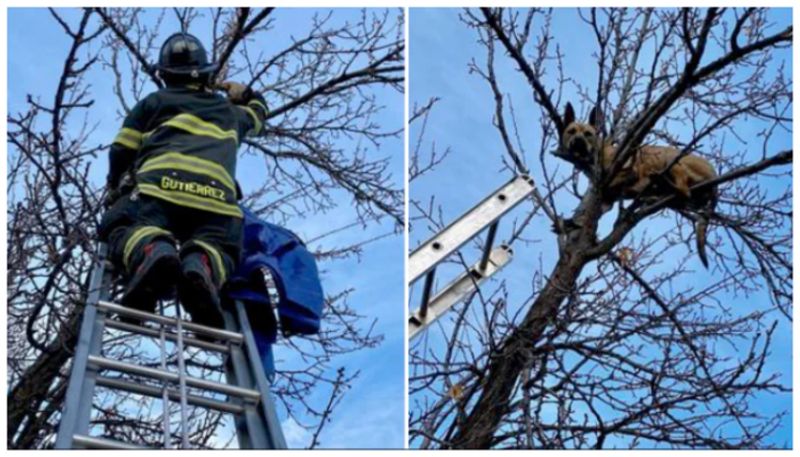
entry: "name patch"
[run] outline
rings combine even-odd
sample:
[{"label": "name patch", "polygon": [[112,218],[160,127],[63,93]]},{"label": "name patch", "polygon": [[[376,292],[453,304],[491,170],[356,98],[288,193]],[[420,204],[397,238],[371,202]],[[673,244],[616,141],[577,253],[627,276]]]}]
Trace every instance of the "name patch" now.
[{"label": "name patch", "polygon": [[211,198],[222,201],[226,201],[225,191],[208,185],[204,185],[196,182],[186,182],[171,178],[167,176],[162,176],[160,183],[160,187],[165,190],[178,191]]}]

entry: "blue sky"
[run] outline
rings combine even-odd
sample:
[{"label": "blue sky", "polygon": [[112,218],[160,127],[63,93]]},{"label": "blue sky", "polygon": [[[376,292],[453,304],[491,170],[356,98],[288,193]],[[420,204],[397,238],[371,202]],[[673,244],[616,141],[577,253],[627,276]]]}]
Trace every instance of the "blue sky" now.
[{"label": "blue sky", "polygon": [[[366,318],[361,322],[366,325],[377,319],[373,334],[383,334],[384,340],[378,347],[334,358],[330,366],[329,376],[333,376],[339,365],[361,373],[338,407],[320,438],[321,447],[403,447],[404,378],[403,237],[397,232],[365,246],[361,256],[320,264],[325,292],[331,295],[351,287],[356,290],[349,300],[351,307]],[[8,13],[8,107],[10,114],[25,109],[26,94],[39,95],[46,101],[52,98],[69,44],[47,9],[14,9]],[[89,141],[94,144],[108,144],[121,125],[120,109],[112,91],[110,74],[98,65],[87,76],[95,103],[88,115],[88,121],[96,127]],[[272,13],[274,24],[269,39],[258,43],[258,49],[268,55],[282,49],[289,41],[291,35],[300,36],[307,30],[314,13],[328,13],[329,9],[279,9]],[[351,207],[351,198],[342,191],[333,195],[342,203],[333,211],[290,222],[289,227],[307,241],[336,227],[352,223],[357,215]],[[385,218],[381,223],[347,230],[311,243],[310,250],[323,250],[343,246],[393,232],[392,222]],[[386,130],[398,130],[403,126],[403,95],[388,89],[370,90],[385,108],[373,119]],[[369,149],[370,157],[390,157],[394,187],[401,187],[403,176],[403,137],[384,139],[380,146]],[[263,177],[258,171],[264,165],[259,158],[247,157],[240,161],[239,169],[249,171],[238,175],[245,191],[252,190]],[[302,446],[308,443],[308,433],[284,419],[289,446]],[[207,17],[198,19],[190,32],[196,33],[209,48],[210,29]],[[275,355],[279,369],[298,361],[293,351],[278,347]],[[98,187],[103,184],[108,162],[100,155],[93,167],[93,176]],[[358,9],[335,9],[333,22],[355,21],[359,13]],[[173,15],[169,13],[161,31],[161,40],[178,29]],[[76,25],[80,11],[62,10],[68,21]],[[328,396],[326,390],[312,394],[317,403]],[[352,140],[340,139],[342,147],[355,147]],[[92,44],[93,49],[100,45],[100,40]],[[153,11],[148,11],[149,19],[154,17]],[[278,412],[285,419],[285,411]]]},{"label": "blue sky", "polygon": [[[423,158],[434,141],[439,152],[449,147],[452,152],[437,169],[412,182],[409,191],[410,198],[426,203],[434,196],[441,209],[443,222],[447,224],[512,177],[511,173],[503,169],[504,145],[492,122],[495,106],[489,86],[480,76],[468,73],[468,64],[473,58],[483,69],[486,57],[485,49],[477,42],[477,33],[459,20],[460,9],[432,9],[412,8],[409,19],[409,83],[410,105],[423,104],[431,97],[440,97],[427,123],[422,151]],[[545,219],[539,218],[542,225],[533,224],[525,234],[536,242],[515,245],[515,259],[483,289],[491,292],[501,279],[506,282],[512,310],[531,294],[531,271],[549,272],[557,256],[555,240]],[[576,9],[557,9],[553,18],[552,32],[564,56],[564,74],[595,90],[596,73],[594,36],[579,20]],[[510,95],[520,127],[520,139],[526,150],[528,164],[537,178],[539,134],[538,107],[534,107],[530,86],[498,44],[495,58],[497,75],[502,90]],[[791,326],[785,319],[776,317],[779,323],[767,369],[781,374],[781,383],[791,386]],[[669,216],[652,217],[633,233],[635,237],[653,236],[675,229],[674,217]],[[750,404],[765,415],[784,410],[790,403],[789,395],[762,395]],[[532,204],[526,201],[502,220],[497,237],[498,243],[509,237],[513,221],[530,211]],[[757,308],[766,295],[760,293],[745,297],[721,297],[733,310]],[[433,326],[434,330],[413,343],[419,349],[426,348],[435,353],[442,353],[442,333]],[[690,264],[698,274],[682,278],[674,287],[698,287],[705,282],[702,266],[693,256]],[[416,223],[409,233],[411,250],[431,236],[433,230],[424,223]],[[777,446],[791,445],[791,418],[786,418],[770,441]],[[781,132],[774,137],[768,149],[772,153],[791,147],[791,133]],[[562,192],[555,204],[564,214],[576,206],[576,200]],[[791,10],[773,11],[772,17],[777,23],[776,30],[791,22]],[[412,288],[409,308],[416,309],[421,293],[421,281]],[[455,267],[447,267],[437,274],[440,286],[457,272]],[[775,53],[778,60],[785,60],[791,70],[791,50]],[[411,125],[409,140],[413,148],[421,123]],[[754,132],[758,126],[740,122],[736,129],[741,132]],[[726,147],[742,151],[746,146],[728,137]],[[549,156],[548,165],[566,171],[566,165]],[[779,189],[792,184],[787,180],[764,182]],[[574,91],[567,89],[565,100],[575,100]],[[409,406],[413,411],[415,400],[423,401],[421,396],[409,399]],[[478,256],[475,249],[469,248],[467,258]],[[576,106],[580,114],[588,112],[588,107]],[[446,329],[451,329],[446,316],[441,324]],[[549,85],[554,74],[551,68],[546,80]],[[603,221],[606,231],[610,220],[608,215]],[[760,154],[760,143],[756,139],[756,151]],[[719,349],[736,353],[736,348]],[[680,258],[686,249],[678,247]]]}]

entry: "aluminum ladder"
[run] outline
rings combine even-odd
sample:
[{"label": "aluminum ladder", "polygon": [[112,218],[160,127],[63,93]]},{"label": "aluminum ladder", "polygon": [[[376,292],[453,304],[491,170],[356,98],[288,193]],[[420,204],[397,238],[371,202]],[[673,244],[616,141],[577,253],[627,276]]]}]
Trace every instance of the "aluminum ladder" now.
[{"label": "aluminum ladder", "polygon": [[[191,448],[187,419],[188,405],[233,415],[239,447],[243,449],[285,449],[286,445],[250,325],[243,303],[236,301],[233,310],[224,310],[225,330],[204,326],[181,320],[180,307],[176,307],[176,317],[163,316],[164,304],[160,303],[162,314],[154,314],[123,307],[109,301],[112,285],[111,264],[105,259],[107,248],[102,242],[98,247],[87,299],[74,356],[61,419],[54,447],[58,449],[90,448],[95,449],[141,449],[142,445],[90,435],[91,417],[96,386],[112,392],[124,392],[162,400],[161,420],[163,440],[160,448],[173,447],[170,402],[179,403],[180,407],[179,448]],[[159,340],[160,368],[155,368],[108,358],[103,355],[103,337],[106,329],[115,329]],[[186,349],[191,347],[221,355],[225,362],[225,383],[189,376],[184,358]],[[168,370],[166,340],[175,346],[178,371]],[[136,376],[151,382],[133,382],[119,375]],[[114,315],[128,317],[139,324],[113,319]],[[211,393],[218,398],[213,398],[197,393]],[[121,374],[108,377],[109,372]],[[143,323],[157,324],[156,328]]]},{"label": "aluminum ladder", "polygon": [[[408,338],[412,339],[423,331],[437,319],[461,300],[477,289],[480,284],[505,266],[513,257],[513,250],[505,244],[493,248],[498,225],[502,216],[533,194],[535,189],[532,178],[524,174],[516,176],[418,247],[409,255],[408,264],[409,287],[424,276],[424,281],[420,306],[410,314],[408,321]],[[450,282],[432,297],[435,274],[437,266],[465,244],[477,236],[488,227],[487,235],[480,260]]]}]

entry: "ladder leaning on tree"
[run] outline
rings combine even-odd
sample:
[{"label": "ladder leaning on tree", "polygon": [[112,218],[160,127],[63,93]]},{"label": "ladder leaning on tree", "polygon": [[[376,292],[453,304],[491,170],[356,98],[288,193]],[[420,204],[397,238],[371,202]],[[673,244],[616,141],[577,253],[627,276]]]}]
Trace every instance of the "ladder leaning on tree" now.
[{"label": "ladder leaning on tree", "polygon": [[[512,258],[513,252],[509,246],[503,245],[493,248],[494,240],[500,218],[535,192],[531,176],[521,174],[509,181],[417,248],[410,255],[408,261],[409,287],[424,275],[425,279],[423,286],[420,307],[410,315],[408,322],[408,339],[414,338],[454,305],[471,293],[486,279],[504,267]],[[481,258],[472,266],[445,286],[432,297],[434,279],[437,266],[465,244],[489,227]]]},{"label": "ladder leaning on tree", "polygon": [[[224,310],[225,330],[195,324],[181,319],[180,306],[176,305],[174,318],[163,315],[164,307],[161,303],[161,314],[154,314],[123,307],[108,301],[111,295],[112,279],[110,263],[105,259],[107,246],[100,242],[90,284],[90,288],[74,356],[55,447],[61,449],[81,448],[132,449],[142,448],[141,443],[131,443],[89,434],[96,387],[102,387],[112,392],[122,392],[162,399],[162,448],[172,447],[170,402],[180,404],[179,448],[192,448],[187,414],[190,406],[234,415],[238,447],[245,449],[282,449],[286,445],[250,324],[242,302],[236,300],[232,310]],[[104,344],[114,343],[103,340],[107,328],[157,339],[160,353],[160,368],[155,368],[104,357]],[[184,353],[188,347],[219,354],[224,358],[226,383],[189,376]],[[168,370],[167,339],[176,347],[177,371]],[[113,315],[128,317],[127,321],[114,319]],[[139,382],[131,379],[150,381]]]}]

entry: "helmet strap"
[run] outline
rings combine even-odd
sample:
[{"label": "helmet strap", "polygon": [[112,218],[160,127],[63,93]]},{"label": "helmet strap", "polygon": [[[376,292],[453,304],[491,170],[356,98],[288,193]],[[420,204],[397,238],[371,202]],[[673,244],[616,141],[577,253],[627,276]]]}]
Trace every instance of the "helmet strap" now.
[{"label": "helmet strap", "polygon": [[210,75],[206,74],[198,74],[197,76],[191,75],[175,74],[163,71],[159,71],[159,76],[165,83],[167,87],[186,87],[198,90],[209,85]]}]

